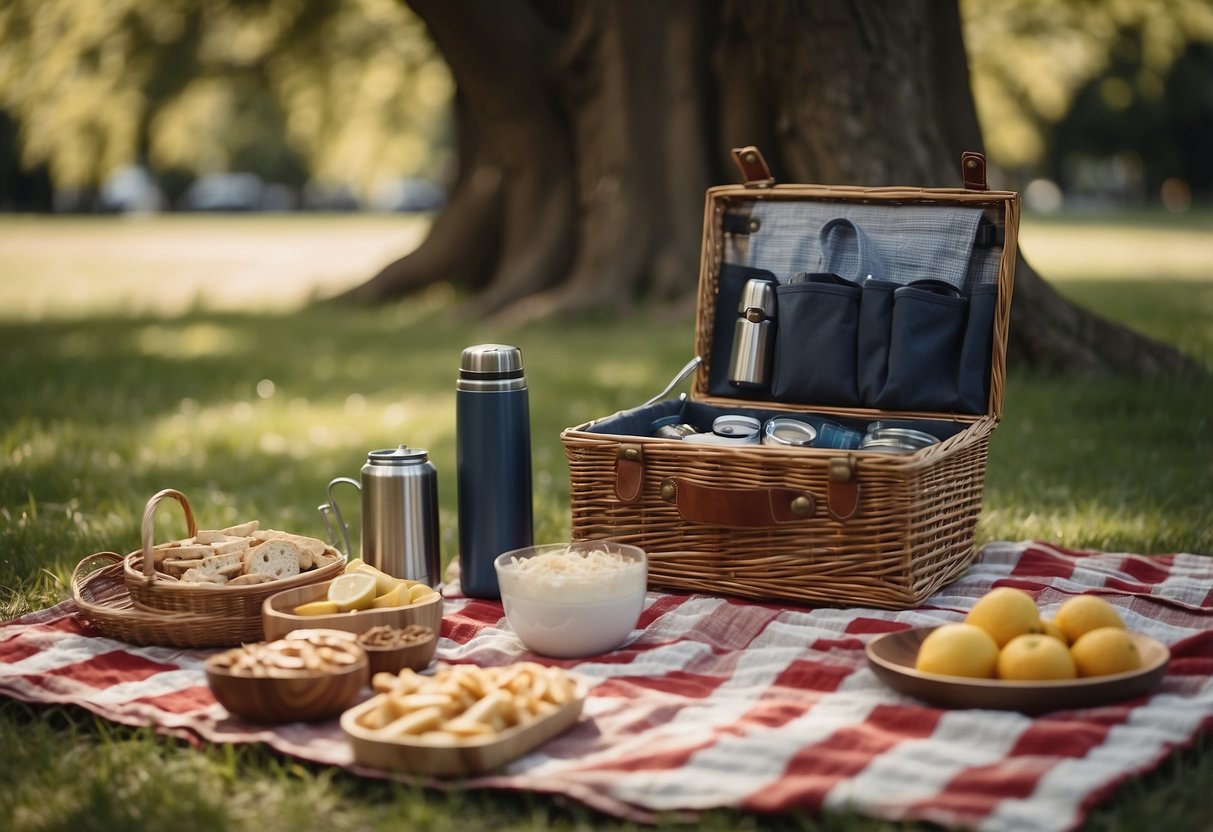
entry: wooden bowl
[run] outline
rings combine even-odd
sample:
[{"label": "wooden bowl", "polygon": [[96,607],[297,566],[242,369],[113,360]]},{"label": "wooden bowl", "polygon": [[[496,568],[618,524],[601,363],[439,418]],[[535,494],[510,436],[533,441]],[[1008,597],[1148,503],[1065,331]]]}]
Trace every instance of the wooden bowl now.
[{"label": "wooden bowl", "polygon": [[337,669],[308,671],[275,669],[271,675],[247,675],[219,665],[224,654],[220,653],[209,658],[205,665],[207,681],[214,696],[229,712],[250,722],[265,724],[318,721],[336,717],[355,703],[368,682],[368,661],[364,652],[358,649],[356,662]]},{"label": "wooden bowl", "polygon": [[431,628],[425,628],[429,630],[428,638],[414,643],[391,647],[373,645],[359,642],[359,646],[367,653],[369,667],[369,675],[372,680],[376,674],[383,672],[395,675],[405,668],[420,672],[428,667],[436,654],[437,644],[437,633]]},{"label": "wooden bowl", "polygon": [[294,615],[291,611],[301,604],[326,598],[330,581],[284,590],[265,599],[261,611],[265,640],[279,639],[292,631],[300,629],[334,629],[359,634],[374,626],[385,625],[402,628],[412,624],[427,626],[436,633],[440,632],[443,613],[443,600],[437,592],[429,598],[410,605],[315,616]]},{"label": "wooden bowl", "polygon": [[1166,646],[1140,633],[1130,633],[1142,657],[1142,666],[1137,670],[1107,676],[1051,681],[1025,682],[994,679],[973,679],[920,672],[914,667],[919,645],[935,627],[922,627],[883,634],[867,642],[866,653],[869,665],[879,678],[895,690],[938,706],[953,708],[980,708],[1018,711],[1029,714],[1039,714],[1054,710],[1091,707],[1145,695],[1162,679],[1169,664],[1170,654]]}]

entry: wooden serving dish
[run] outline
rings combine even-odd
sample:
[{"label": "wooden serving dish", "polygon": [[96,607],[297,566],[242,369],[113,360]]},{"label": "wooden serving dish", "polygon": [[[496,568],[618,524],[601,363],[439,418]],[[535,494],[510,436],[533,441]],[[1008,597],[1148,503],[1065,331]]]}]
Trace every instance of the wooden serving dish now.
[{"label": "wooden serving dish", "polygon": [[914,669],[919,645],[935,627],[922,627],[883,634],[867,642],[866,653],[869,665],[879,678],[895,690],[937,706],[952,708],[978,708],[1019,711],[1028,714],[1038,714],[1055,710],[1092,707],[1148,694],[1164,676],[1169,663],[1170,653],[1166,646],[1140,633],[1130,633],[1142,657],[1142,666],[1136,670],[1112,675],[1063,680],[1027,682],[992,679],[974,679],[926,673]]},{"label": "wooden serving dish", "polygon": [[426,742],[416,738],[383,738],[360,724],[359,719],[363,714],[378,707],[385,695],[380,694],[344,712],[339,721],[350,742],[355,762],[369,767],[436,776],[465,776],[493,770],[519,757],[548,741],[572,726],[581,714],[585,698],[585,691],[580,689],[574,698],[550,713],[528,724],[514,727],[488,737],[472,739],[457,743]]},{"label": "wooden serving dish", "polygon": [[331,719],[349,708],[361,694],[368,681],[368,663],[364,655],[360,661],[336,671],[283,673],[279,675],[259,676],[239,675],[214,664],[213,657],[206,662],[205,671],[209,686],[217,701],[231,713],[248,721],[261,724],[279,724],[298,721],[305,722]]},{"label": "wooden serving dish", "polygon": [[382,608],[315,616],[302,616],[293,614],[292,610],[301,604],[326,598],[330,581],[284,590],[265,599],[261,609],[265,640],[273,640],[299,629],[334,629],[357,634],[380,624],[402,628],[412,624],[427,626],[436,633],[440,632],[443,613],[443,601],[440,594],[407,606]]},{"label": "wooden serving dish", "polygon": [[359,643],[368,656],[370,679],[374,678],[375,674],[383,672],[395,675],[405,667],[418,672],[428,668],[436,653],[437,643],[437,635],[431,628],[429,637],[417,643],[400,646],[387,647]]}]

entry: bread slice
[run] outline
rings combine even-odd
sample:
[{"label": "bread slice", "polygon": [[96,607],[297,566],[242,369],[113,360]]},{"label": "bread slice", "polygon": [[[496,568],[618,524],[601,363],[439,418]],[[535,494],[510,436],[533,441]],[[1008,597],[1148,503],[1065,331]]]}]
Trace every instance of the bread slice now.
[{"label": "bread slice", "polygon": [[276,539],[266,541],[250,549],[244,556],[245,574],[259,573],[268,575],[275,580],[296,575],[301,571],[299,564],[304,555],[295,543],[289,540]]},{"label": "bread slice", "polygon": [[213,585],[222,585],[228,583],[228,578],[217,572],[200,568],[193,568],[188,570],[180,577],[180,581],[184,583],[191,583]]},{"label": "bread slice", "polygon": [[249,537],[259,529],[259,521],[255,520],[251,520],[241,524],[228,527],[220,530],[222,533],[232,537],[241,538],[245,538]]},{"label": "bread slice", "polygon": [[214,553],[210,546],[204,546],[191,543],[176,542],[171,544],[165,544],[153,547],[153,563],[160,563],[169,559],[178,560],[187,560],[200,559]]},{"label": "bread slice", "polygon": [[214,555],[232,554],[243,555],[248,549],[251,543],[251,539],[247,537],[239,537],[221,541],[216,541],[209,544]]},{"label": "bread slice", "polygon": [[241,551],[222,554],[217,554],[204,558],[198,568],[222,574],[229,577],[241,574],[245,571],[245,567]]},{"label": "bread slice", "polygon": [[232,586],[237,586],[254,585],[269,582],[275,579],[269,575],[255,572],[243,574],[230,578],[227,585]]},{"label": "bread slice", "polygon": [[255,540],[270,541],[287,541],[295,545],[300,552],[299,566],[301,571],[312,568],[316,559],[323,556],[329,545],[319,539],[277,530],[263,530],[255,532],[252,536]]},{"label": "bread slice", "polygon": [[175,558],[168,558],[161,562],[160,566],[163,571],[171,575],[181,577],[187,570],[203,567],[204,558],[198,558],[183,559]]}]

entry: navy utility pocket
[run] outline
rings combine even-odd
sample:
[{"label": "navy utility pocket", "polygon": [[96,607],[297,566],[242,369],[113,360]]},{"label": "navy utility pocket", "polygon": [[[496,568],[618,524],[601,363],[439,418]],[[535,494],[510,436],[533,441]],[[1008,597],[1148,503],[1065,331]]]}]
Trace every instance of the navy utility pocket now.
[{"label": "navy utility pocket", "polygon": [[772,387],[773,398],[780,402],[855,406],[859,404],[856,374],[856,336],[859,317],[861,289],[857,284],[832,274],[797,275],[794,281],[776,288],[779,322],[776,335],[776,350]]}]

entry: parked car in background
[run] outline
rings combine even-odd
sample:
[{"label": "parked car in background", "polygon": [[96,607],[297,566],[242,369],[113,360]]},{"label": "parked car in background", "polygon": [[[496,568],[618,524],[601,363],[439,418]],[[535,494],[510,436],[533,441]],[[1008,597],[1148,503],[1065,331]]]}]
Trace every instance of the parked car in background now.
[{"label": "parked car in background", "polygon": [[251,173],[236,172],[208,174],[199,177],[186,189],[180,200],[179,207],[188,211],[212,211],[225,212],[262,210],[266,185],[259,175]]}]

